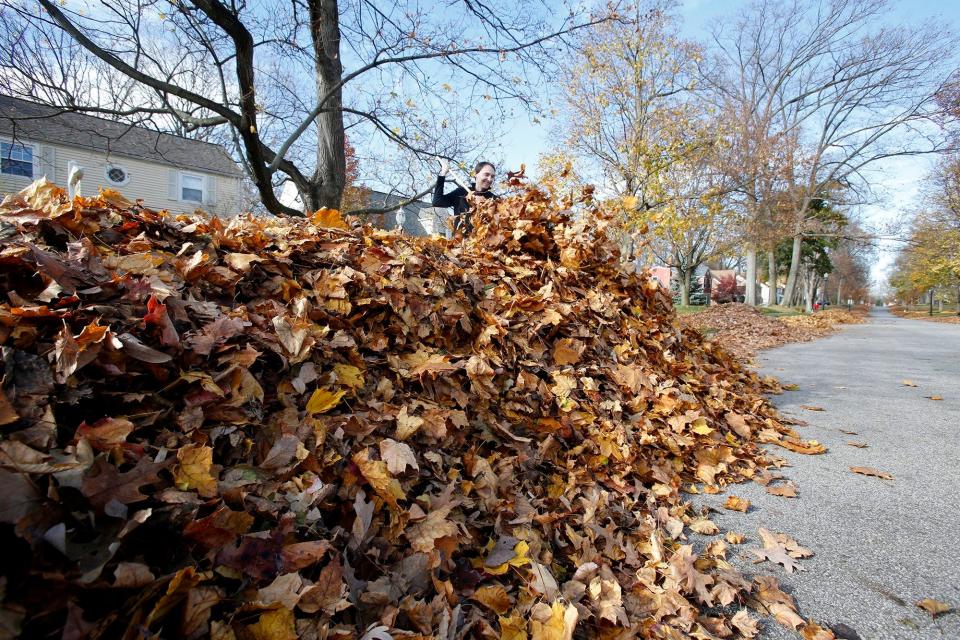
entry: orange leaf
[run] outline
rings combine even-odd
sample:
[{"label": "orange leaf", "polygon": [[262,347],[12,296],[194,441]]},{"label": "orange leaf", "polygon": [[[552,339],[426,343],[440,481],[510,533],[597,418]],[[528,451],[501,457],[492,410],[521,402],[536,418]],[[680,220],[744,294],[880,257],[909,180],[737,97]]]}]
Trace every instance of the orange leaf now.
[{"label": "orange leaf", "polygon": [[318,227],[326,228],[349,229],[349,227],[343,219],[338,210],[324,207],[316,211],[311,217],[311,222]]}]

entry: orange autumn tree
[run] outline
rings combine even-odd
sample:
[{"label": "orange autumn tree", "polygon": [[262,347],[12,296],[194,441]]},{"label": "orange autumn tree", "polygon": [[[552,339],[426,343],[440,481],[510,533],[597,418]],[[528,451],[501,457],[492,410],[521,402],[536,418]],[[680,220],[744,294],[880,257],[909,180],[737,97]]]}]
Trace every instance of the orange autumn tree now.
[{"label": "orange autumn tree", "polygon": [[340,211],[349,211],[362,208],[367,206],[370,194],[370,189],[358,184],[359,164],[355,148],[350,144],[349,139],[345,139],[344,150],[346,161],[345,186],[341,200]]}]

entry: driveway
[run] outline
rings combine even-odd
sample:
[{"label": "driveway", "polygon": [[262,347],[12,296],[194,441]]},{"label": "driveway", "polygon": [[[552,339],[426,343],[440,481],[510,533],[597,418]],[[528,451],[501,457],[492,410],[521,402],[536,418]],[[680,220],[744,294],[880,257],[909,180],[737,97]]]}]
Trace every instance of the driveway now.
[{"label": "driveway", "polygon": [[[713,518],[721,528],[747,534],[747,543],[733,547],[734,563],[747,574],[769,573],[778,577],[785,590],[795,597],[801,615],[827,625],[842,623],[865,640],[960,640],[960,617],[956,612],[933,618],[914,603],[928,597],[960,608],[960,325],[899,319],[883,309],[875,309],[866,325],[848,325],[838,334],[816,342],[790,345],[765,352],[757,359],[761,371],[800,388],[772,398],[782,413],[810,423],[796,428],[804,438],[819,440],[829,448],[825,455],[805,456],[775,448],[791,464],[780,472],[798,485],[799,499],[772,496],[756,483],[733,486],[720,496],[704,496],[698,501],[718,509]],[[800,563],[807,571],[789,575],[769,563],[754,565],[747,549],[759,547],[758,527],[788,534],[816,554]],[[749,499],[753,505],[747,514],[724,511],[720,506],[729,493]],[[764,623],[762,638],[773,640],[799,637],[771,620]],[[852,473],[850,466],[871,467],[894,476],[891,481]],[[848,442],[867,444],[865,448],[852,447]],[[821,407],[821,412],[800,406]]]}]

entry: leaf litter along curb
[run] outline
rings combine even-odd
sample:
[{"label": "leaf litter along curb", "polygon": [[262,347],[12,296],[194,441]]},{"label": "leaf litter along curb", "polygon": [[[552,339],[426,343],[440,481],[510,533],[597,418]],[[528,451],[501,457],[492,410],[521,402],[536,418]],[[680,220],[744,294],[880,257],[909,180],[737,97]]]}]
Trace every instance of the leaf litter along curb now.
[{"label": "leaf litter along curb", "polygon": [[747,581],[720,559],[695,553],[682,534],[695,518],[679,491],[699,483],[711,492],[752,477],[769,462],[758,444],[775,443],[807,454],[823,451],[783,425],[761,393],[774,387],[697,333],[677,327],[667,295],[648,275],[623,272],[605,211],[584,194],[580,218],[536,189],[480,208],[475,236],[464,242],[412,238],[345,223],[330,210],[306,220],[213,219],[151,211],[110,191],[69,202],[61,190],[41,180],[1,205],[0,282],[9,299],[0,303],[3,368],[0,517],[7,567],[2,582],[4,624],[25,636],[123,637],[162,630],[180,637],[358,638],[366,628],[379,637],[571,637],[663,637],[690,634],[753,638],[757,626],[744,610],[719,614],[715,607],[747,604],[797,629],[796,606],[770,576]]},{"label": "leaf litter along curb", "polygon": [[[746,359],[755,355],[757,351],[795,342],[806,342],[826,336],[836,331],[838,325],[865,323],[866,310],[858,308],[853,311],[834,309],[817,312],[811,315],[773,317],[766,315],[759,309],[741,303],[713,304],[701,311],[683,316],[679,319],[681,325],[710,333],[709,340],[718,344],[734,355]],[[796,390],[796,385],[788,385],[783,389]]]}]

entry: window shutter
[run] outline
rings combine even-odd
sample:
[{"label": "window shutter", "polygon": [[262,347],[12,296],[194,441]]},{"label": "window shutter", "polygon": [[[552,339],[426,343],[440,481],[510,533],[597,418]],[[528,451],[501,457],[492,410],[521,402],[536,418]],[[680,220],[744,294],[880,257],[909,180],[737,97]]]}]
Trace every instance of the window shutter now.
[{"label": "window shutter", "polygon": [[217,180],[215,176],[205,176],[204,193],[206,204],[211,205],[216,205],[216,196]]},{"label": "window shutter", "polygon": [[180,201],[179,184],[179,177],[177,169],[168,169],[168,200]]},{"label": "window shutter", "polygon": [[43,145],[39,147],[39,163],[36,157],[34,158],[35,170],[35,177],[45,176],[51,182],[56,182],[55,161],[55,148],[48,145]]}]

